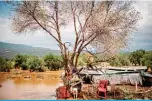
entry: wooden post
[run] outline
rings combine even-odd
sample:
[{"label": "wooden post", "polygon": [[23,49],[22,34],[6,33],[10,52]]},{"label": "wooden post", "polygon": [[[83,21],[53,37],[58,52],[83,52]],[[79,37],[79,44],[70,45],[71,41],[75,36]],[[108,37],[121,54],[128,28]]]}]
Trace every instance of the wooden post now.
[{"label": "wooden post", "polygon": [[137,81],[135,83],[136,91],[137,93],[138,87]]}]

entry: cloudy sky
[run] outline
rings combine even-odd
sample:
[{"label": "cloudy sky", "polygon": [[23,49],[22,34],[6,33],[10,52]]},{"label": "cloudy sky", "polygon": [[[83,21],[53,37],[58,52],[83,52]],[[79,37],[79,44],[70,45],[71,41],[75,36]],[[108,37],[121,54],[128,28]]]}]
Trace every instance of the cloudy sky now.
[{"label": "cloudy sky", "polygon": [[[43,47],[53,49],[58,49],[58,47],[54,39],[53,39],[48,35],[39,31],[32,33],[21,34],[19,35],[14,33],[11,29],[11,21],[9,18],[11,17],[9,13],[10,13],[10,10],[8,6],[2,1],[0,1],[0,41],[9,43],[22,44],[38,47]],[[152,1],[137,1],[135,5],[136,9],[141,12],[142,16],[142,18],[139,22],[138,27],[138,31],[133,33],[131,33],[131,35],[129,39],[128,46],[126,46],[123,50],[127,51],[131,51],[139,49],[152,50]],[[73,32],[73,28],[67,27],[60,30],[64,31],[63,32],[63,39],[66,41],[70,41],[74,40],[72,34],[71,33]]]}]

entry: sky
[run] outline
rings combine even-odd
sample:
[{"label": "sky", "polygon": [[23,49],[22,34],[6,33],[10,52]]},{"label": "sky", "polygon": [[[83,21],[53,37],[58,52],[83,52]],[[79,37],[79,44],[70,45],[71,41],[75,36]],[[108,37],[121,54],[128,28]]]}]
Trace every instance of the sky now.
[{"label": "sky", "polygon": [[[32,33],[27,33],[17,34],[12,31],[11,21],[10,17],[12,17],[10,13],[11,12],[8,5],[6,5],[4,1],[0,1],[0,41],[9,43],[22,44],[28,45],[36,47],[40,47],[49,48],[54,50],[59,49],[57,44],[56,41],[47,34],[42,32],[43,31],[39,31]],[[127,46],[122,49],[124,51],[132,51],[140,49],[148,50],[152,50],[152,1],[137,1],[135,5],[135,8],[141,13],[142,17],[138,24],[138,31],[134,32],[135,33],[130,33],[130,35]],[[74,38],[73,34],[71,34],[74,30],[70,26],[68,27],[62,28],[61,31],[63,32],[62,35],[64,41],[71,42],[75,39]]]}]

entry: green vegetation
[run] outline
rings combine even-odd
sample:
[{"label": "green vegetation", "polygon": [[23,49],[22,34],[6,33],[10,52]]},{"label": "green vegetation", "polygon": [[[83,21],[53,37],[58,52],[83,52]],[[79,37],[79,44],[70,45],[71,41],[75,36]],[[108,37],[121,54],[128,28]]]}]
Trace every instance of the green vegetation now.
[{"label": "green vegetation", "polygon": [[110,60],[109,61],[110,65],[115,66],[129,66],[130,64],[129,58],[128,54],[118,54],[116,57]]},{"label": "green vegetation", "polygon": [[129,59],[132,64],[136,66],[137,65],[142,65],[142,58],[143,58],[145,54],[145,50],[136,50],[138,51],[131,52],[130,56],[129,54]]},{"label": "green vegetation", "polygon": [[113,66],[126,66],[130,65],[139,66],[145,66],[152,67],[152,51],[138,50],[135,51],[127,54],[123,53],[124,54],[119,54],[114,58],[110,60],[109,59],[109,63]]},{"label": "green vegetation", "polygon": [[89,61],[89,56],[86,54],[84,53],[80,55],[79,58],[78,62],[78,66],[83,66],[87,65],[87,64]]},{"label": "green vegetation", "polygon": [[43,72],[47,70],[45,69],[54,70],[58,70],[62,68],[63,66],[62,62],[61,57],[56,55],[50,54],[46,55],[44,58],[40,58],[36,56],[28,55],[21,54],[17,54],[12,60],[10,60],[0,57],[0,71],[5,72],[9,72],[11,68],[12,69],[15,68],[15,69],[19,68],[23,70],[30,70],[32,72],[36,71],[41,72]]},{"label": "green vegetation", "polygon": [[[43,72],[47,70],[47,69],[52,70],[58,70],[62,68],[63,68],[63,61],[61,57],[61,56],[56,55],[52,54],[48,54],[42,58],[40,58],[37,56],[28,55],[22,54],[18,54],[12,59],[7,59],[0,57],[0,71],[7,72],[11,71],[9,70],[15,68],[19,68],[23,70],[30,70],[31,72],[36,71]],[[108,61],[109,62],[111,66],[127,66],[131,65],[138,66],[144,66],[151,67],[152,69],[152,51],[139,50],[129,53],[120,53],[113,58]],[[91,61],[92,61],[90,55],[85,53],[84,53],[80,55],[78,62],[78,66],[86,66],[90,60]]]},{"label": "green vegetation", "polygon": [[11,71],[9,70],[12,69],[12,64],[11,60],[8,60],[0,57],[0,71],[7,72]]},{"label": "green vegetation", "polygon": [[30,56],[24,55],[19,54],[17,55],[16,55],[14,59],[15,65],[14,64],[15,68],[17,68],[21,67],[23,71],[24,70],[27,70],[28,68],[26,62],[27,62],[27,58]]},{"label": "green vegetation", "polygon": [[48,69],[53,70],[58,70],[62,68],[63,66],[61,57],[53,55],[54,54],[49,54],[44,57],[45,66],[49,67],[48,68]]},{"label": "green vegetation", "polygon": [[30,56],[32,57],[28,57],[30,58],[28,59],[26,64],[27,64],[28,69],[30,69],[30,71],[41,71],[42,72],[46,70],[40,66],[42,66],[42,64],[40,60],[37,56]]},{"label": "green vegetation", "polygon": [[152,68],[152,52],[146,52],[148,53],[144,54],[143,58],[141,59],[142,65],[146,65],[148,67]]}]

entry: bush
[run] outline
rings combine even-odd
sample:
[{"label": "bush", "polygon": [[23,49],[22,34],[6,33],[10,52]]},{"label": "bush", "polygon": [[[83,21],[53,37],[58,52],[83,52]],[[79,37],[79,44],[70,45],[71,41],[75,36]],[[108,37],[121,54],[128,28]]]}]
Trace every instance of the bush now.
[{"label": "bush", "polygon": [[136,50],[138,51],[131,52],[130,56],[129,54],[129,59],[132,64],[136,66],[137,65],[143,65],[142,62],[143,64],[142,59],[145,53],[145,50]]},{"label": "bush", "polygon": [[3,72],[9,72],[12,67],[12,62],[10,61],[5,61],[7,60],[1,57],[0,58],[0,71]]},{"label": "bush", "polygon": [[117,55],[114,59],[109,60],[110,65],[115,66],[127,66],[131,63],[130,62],[127,55],[125,54],[121,54]]},{"label": "bush", "polygon": [[54,54],[49,54],[44,57],[45,66],[49,67],[48,68],[48,69],[53,70],[58,70],[62,68],[63,67],[62,62],[62,61],[61,57],[53,55]]},{"label": "bush", "polygon": [[30,71],[39,71],[40,70],[41,62],[38,57],[34,56],[31,56],[27,61],[27,66],[29,67]]},{"label": "bush", "polygon": [[27,66],[26,61],[27,63],[27,58],[30,56],[24,55],[19,54],[17,55],[16,55],[14,59],[15,63],[15,68],[21,67],[23,71],[24,70],[27,70],[28,69]]},{"label": "bush", "polygon": [[143,64],[148,67],[152,68],[152,52],[148,52],[143,56],[142,60],[141,58]]}]

